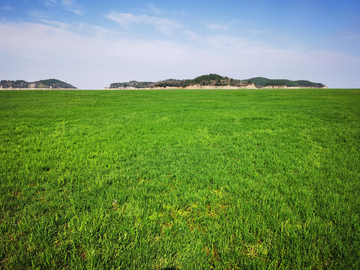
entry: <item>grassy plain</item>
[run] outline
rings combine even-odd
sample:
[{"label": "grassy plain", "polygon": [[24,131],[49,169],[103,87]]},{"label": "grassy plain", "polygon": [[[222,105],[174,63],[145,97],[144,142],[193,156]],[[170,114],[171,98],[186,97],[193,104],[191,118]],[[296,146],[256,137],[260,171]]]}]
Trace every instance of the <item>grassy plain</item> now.
[{"label": "grassy plain", "polygon": [[360,269],[360,90],[311,89],[301,90],[265,90],[77,91],[0,91],[0,269],[275,269]]}]

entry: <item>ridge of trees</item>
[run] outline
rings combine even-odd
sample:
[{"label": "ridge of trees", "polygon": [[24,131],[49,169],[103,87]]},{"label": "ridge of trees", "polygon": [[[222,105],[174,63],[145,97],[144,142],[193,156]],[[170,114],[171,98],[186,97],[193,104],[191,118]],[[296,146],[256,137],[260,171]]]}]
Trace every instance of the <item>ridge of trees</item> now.
[{"label": "ridge of trees", "polygon": [[67,89],[69,88],[74,89],[78,89],[72,85],[62,81],[55,79],[48,79],[46,80],[41,80],[33,82],[29,82],[22,80],[15,80],[17,81],[9,80],[1,80],[0,82],[0,86],[3,88],[44,88],[63,89]]},{"label": "ridge of trees", "polygon": [[150,88],[175,87],[184,88],[190,86],[196,85],[205,86],[229,86],[227,85],[234,86],[246,86],[248,82],[241,80],[237,80],[230,78],[221,76],[217,74],[211,74],[207,75],[204,75],[191,79],[180,80],[176,79],[169,79],[161,81],[155,82],[143,82],[133,81],[122,83],[112,83],[109,88],[127,88],[131,87],[138,88]]},{"label": "ridge of trees", "polygon": [[283,79],[269,79],[262,77],[257,77],[246,80],[240,80],[221,76],[217,74],[207,74],[209,75],[204,75],[191,79],[180,80],[176,79],[169,79],[161,81],[155,82],[142,82],[134,81],[118,83],[112,83],[109,88],[157,88],[176,87],[183,88],[196,85],[205,86],[211,86],[222,87],[226,86],[239,87],[243,87],[251,84],[255,84],[255,87],[260,88],[269,86],[273,86],[300,87],[306,87],[321,88],[326,86],[320,83],[315,83],[305,80],[300,80],[294,81]]},{"label": "ridge of trees", "polygon": [[262,77],[256,77],[248,80],[249,83],[254,83],[256,87],[260,87],[258,88],[269,86],[277,86],[298,87],[307,87],[320,88],[325,87],[325,85],[321,83],[317,83],[311,82],[307,80],[298,80],[294,81],[285,79],[270,79]]}]

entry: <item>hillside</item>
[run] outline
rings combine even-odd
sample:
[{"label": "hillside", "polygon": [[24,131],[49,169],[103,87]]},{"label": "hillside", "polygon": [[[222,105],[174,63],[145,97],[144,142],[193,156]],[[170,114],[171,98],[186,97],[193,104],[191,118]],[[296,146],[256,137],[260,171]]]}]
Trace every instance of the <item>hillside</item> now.
[{"label": "hillside", "polygon": [[320,83],[315,83],[305,80],[299,80],[293,81],[285,79],[269,79],[262,77],[256,77],[248,80],[248,82],[253,83],[254,83],[256,87],[261,88],[261,87],[274,86],[299,87],[303,87],[310,88],[308,87],[315,88],[324,88],[325,86],[324,84]]},{"label": "hillside", "polygon": [[204,75],[197,77],[194,79],[187,79],[183,80],[171,79],[155,82],[143,82],[133,81],[121,83],[112,83],[109,88],[161,88],[170,87],[185,88],[197,85],[200,86],[209,86],[218,87],[233,86],[237,87],[246,86],[248,83],[245,81],[236,80],[225,77],[215,74],[211,74],[207,75]]},{"label": "hillside", "polygon": [[62,81],[55,79],[48,79],[46,80],[41,80],[33,82],[27,82],[23,80],[18,80],[14,81],[8,80],[4,80],[0,81],[0,89],[38,89],[36,88],[45,89],[78,89],[72,85]]},{"label": "hillside", "polygon": [[153,88],[164,88],[168,87],[177,88],[192,88],[197,87],[202,88],[206,87],[217,88],[225,88],[229,87],[234,88],[245,88],[284,87],[294,87],[317,88],[325,88],[326,86],[320,83],[315,83],[305,80],[301,80],[295,81],[280,79],[282,80],[275,80],[259,77],[257,77],[245,80],[240,80],[221,76],[217,74],[209,74],[200,76],[193,79],[187,79],[183,80],[171,79],[155,82],[142,82],[134,81],[118,83],[112,83],[109,88],[112,89],[130,89]]}]

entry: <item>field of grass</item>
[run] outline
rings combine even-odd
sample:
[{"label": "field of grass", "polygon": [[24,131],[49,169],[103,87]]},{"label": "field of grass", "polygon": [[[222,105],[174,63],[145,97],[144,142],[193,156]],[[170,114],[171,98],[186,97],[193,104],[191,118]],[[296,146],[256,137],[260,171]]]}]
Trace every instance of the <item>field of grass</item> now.
[{"label": "field of grass", "polygon": [[294,90],[260,90],[76,91],[0,91],[0,269],[315,269],[360,269],[360,90],[318,89]]}]

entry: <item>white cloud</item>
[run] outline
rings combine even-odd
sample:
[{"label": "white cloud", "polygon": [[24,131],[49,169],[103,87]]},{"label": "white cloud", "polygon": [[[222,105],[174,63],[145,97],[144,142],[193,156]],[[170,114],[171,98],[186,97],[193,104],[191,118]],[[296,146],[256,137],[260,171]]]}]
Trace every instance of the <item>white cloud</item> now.
[{"label": "white cloud", "polygon": [[242,49],[250,46],[249,41],[243,38],[235,37],[237,36],[219,35],[214,35],[208,37],[204,39],[204,42],[209,46],[218,49],[222,50],[226,48],[228,49],[235,50],[240,50]]},{"label": "white cloud", "polygon": [[13,9],[9,6],[5,6],[0,9],[4,10],[9,10]]},{"label": "white cloud", "polygon": [[[352,56],[331,51],[317,51],[290,49],[278,49],[265,43],[258,43],[248,39],[225,35],[218,35],[200,38],[195,32],[185,31],[189,37],[197,38],[200,42],[198,46],[182,45],[176,41],[165,41],[123,38],[122,33],[95,26],[85,24],[73,25],[50,21],[44,21],[40,23],[30,23],[0,22],[0,36],[5,38],[0,39],[0,58],[2,62],[0,69],[3,79],[21,79],[32,81],[40,79],[55,78],[68,82],[80,88],[100,88],[108,86],[113,82],[133,80],[148,80],[153,81],[170,78],[193,78],[202,74],[215,73],[239,79],[245,79],[257,76],[273,78],[306,79],[326,84],[331,87],[360,87],[360,80],[356,71],[360,69],[360,60]],[[353,85],[345,85],[348,80]]]},{"label": "white cloud", "polygon": [[148,24],[153,25],[159,30],[165,34],[171,35],[173,30],[181,27],[179,23],[175,20],[167,18],[158,17],[154,17],[146,15],[136,15],[129,13],[124,13],[112,12],[105,16],[105,17],[114,21],[115,21],[120,24],[123,28],[128,29],[130,29],[130,25],[133,24]]},{"label": "white cloud", "polygon": [[173,63],[177,63],[183,59],[188,59],[187,52],[190,49],[170,41],[131,40],[109,35],[101,36],[101,38],[96,34],[87,37],[77,33],[68,27],[64,27],[61,23],[50,22],[53,24],[27,23],[0,23],[0,36],[8,37],[0,40],[0,57],[3,61],[0,67],[0,73],[9,80],[15,77],[31,81],[32,80],[48,78],[60,78],[81,88],[101,88],[107,86],[112,82],[120,80],[141,79],[161,79],[163,75],[176,74]]}]

